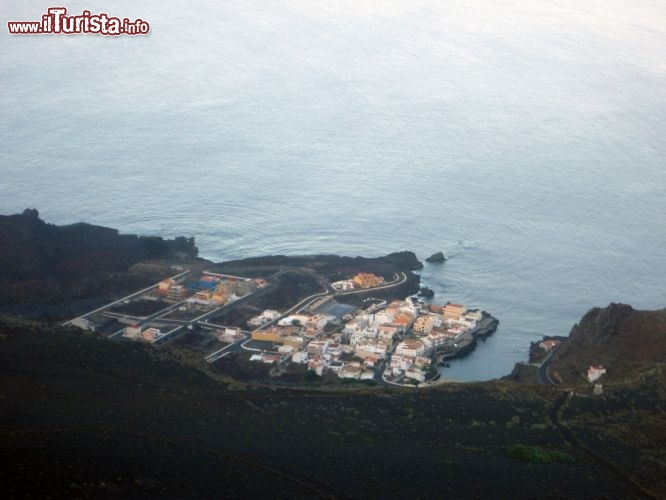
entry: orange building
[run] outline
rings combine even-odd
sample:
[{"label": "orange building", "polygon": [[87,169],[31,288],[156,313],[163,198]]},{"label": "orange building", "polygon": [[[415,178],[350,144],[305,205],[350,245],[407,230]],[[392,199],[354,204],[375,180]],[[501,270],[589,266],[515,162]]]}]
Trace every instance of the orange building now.
[{"label": "orange building", "polygon": [[144,330],[141,335],[141,339],[144,340],[152,342],[156,340],[161,334],[160,330],[156,328],[149,328],[145,330]]},{"label": "orange building", "polygon": [[159,282],[157,291],[159,294],[166,295],[168,292],[169,288],[176,285],[175,281],[173,279],[169,278]]},{"label": "orange building", "polygon": [[442,308],[442,312],[445,318],[450,319],[458,319],[462,315],[466,313],[466,309],[464,305],[449,302]]},{"label": "orange building", "polygon": [[364,289],[378,286],[385,281],[384,279],[371,273],[360,273],[354,276],[352,280],[356,287]]},{"label": "orange building", "polygon": [[419,316],[414,323],[412,329],[416,333],[427,335],[429,334],[433,327],[433,323],[434,321],[432,316],[426,315],[428,316]]},{"label": "orange building", "polygon": [[392,326],[393,325],[404,331],[411,323],[414,318],[414,316],[406,312],[399,312],[394,318],[392,322]]},{"label": "orange building", "polygon": [[296,328],[287,326],[287,327],[273,325],[268,328],[254,331],[251,336],[252,340],[267,341],[277,343],[283,343],[286,338],[294,334],[297,330]]},{"label": "orange building", "polygon": [[199,300],[206,301],[212,301],[215,294],[215,292],[211,291],[200,291],[196,293],[195,292],[194,298]]},{"label": "orange building", "polygon": [[173,285],[168,288],[166,294],[167,298],[171,300],[179,301],[187,297],[187,292],[185,288],[181,285]]}]

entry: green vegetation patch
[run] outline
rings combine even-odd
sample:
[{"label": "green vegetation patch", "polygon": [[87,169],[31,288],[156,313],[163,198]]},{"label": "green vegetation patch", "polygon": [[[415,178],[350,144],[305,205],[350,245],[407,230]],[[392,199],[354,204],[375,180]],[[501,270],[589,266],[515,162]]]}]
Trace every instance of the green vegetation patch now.
[{"label": "green vegetation patch", "polygon": [[575,458],[567,453],[557,450],[549,450],[541,447],[522,444],[511,444],[506,447],[506,452],[509,457],[530,463],[537,464],[566,463],[576,463]]}]

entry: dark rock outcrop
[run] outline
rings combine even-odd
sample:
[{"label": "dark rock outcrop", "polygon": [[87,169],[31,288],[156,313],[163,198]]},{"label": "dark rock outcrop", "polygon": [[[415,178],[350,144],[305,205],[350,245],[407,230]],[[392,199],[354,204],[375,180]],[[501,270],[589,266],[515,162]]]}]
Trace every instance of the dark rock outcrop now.
[{"label": "dark rock outcrop", "polygon": [[446,261],[446,259],[441,251],[440,251],[433,254],[429,257],[424,260],[429,263],[442,263]]},{"label": "dark rock outcrop", "polygon": [[[122,235],[115,229],[82,223],[60,226],[49,224],[40,219],[36,209],[27,209],[21,214],[0,217],[0,304],[55,303],[86,297],[113,288],[123,288],[117,279],[136,263],[148,260],[166,259],[171,260],[192,259],[197,257],[198,251],[193,238],[176,238],[172,240],[165,240],[159,237],[139,237],[135,235]],[[129,276],[128,288],[133,288],[140,284]]]},{"label": "dark rock outcrop", "polygon": [[326,276],[332,278],[337,276],[348,277],[358,272],[371,272],[383,276],[388,280],[394,272],[421,270],[423,265],[412,251],[393,252],[385,256],[371,258],[358,256],[350,257],[330,254],[326,255],[296,255],[292,256],[280,255],[273,255],[254,257],[250,257],[235,261],[228,261],[220,264],[215,267],[222,270],[239,269],[253,267],[278,267],[282,266],[299,267],[309,267]]},{"label": "dark rock outcrop", "polygon": [[510,380],[519,382],[524,383],[535,384],[537,381],[537,368],[532,365],[524,363],[516,363],[511,373],[503,378],[505,380]]}]

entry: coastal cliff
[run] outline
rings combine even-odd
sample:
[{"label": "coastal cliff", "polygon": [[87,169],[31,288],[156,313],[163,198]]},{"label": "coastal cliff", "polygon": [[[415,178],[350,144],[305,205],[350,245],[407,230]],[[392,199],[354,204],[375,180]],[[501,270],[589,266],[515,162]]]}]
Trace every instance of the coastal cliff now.
[{"label": "coastal cliff", "polygon": [[603,365],[607,370],[604,380],[618,380],[637,377],[648,372],[661,371],[666,365],[666,309],[651,311],[634,310],[630,305],[612,303],[608,307],[590,309],[572,329],[568,339],[555,351],[551,364],[551,373],[556,373],[567,383],[581,383],[589,366],[594,365]]},{"label": "coastal cliff", "polygon": [[543,362],[548,364],[548,372],[552,380],[561,384],[587,384],[586,374],[589,367],[602,365],[606,370],[601,382],[625,382],[656,378],[666,382],[666,309],[652,311],[638,310],[626,304],[612,303],[604,308],[595,307],[589,310],[572,329],[568,337],[544,337],[544,340],[554,340],[560,343],[550,353],[540,347],[541,342],[533,343],[530,350],[530,364],[518,363],[505,379],[528,383],[545,382],[543,373],[539,379],[539,363]]},{"label": "coastal cliff", "polygon": [[129,290],[144,286],[156,278],[157,274],[147,269],[130,269],[137,263],[152,260],[168,260],[172,261],[197,259],[198,251],[193,238],[178,237],[171,240],[161,238],[121,234],[115,229],[83,223],[61,226],[47,223],[40,219],[37,210],[27,209],[21,214],[0,216],[0,302],[2,311],[27,315],[40,314],[48,309],[48,305],[58,305],[93,296],[105,295],[118,290]]}]

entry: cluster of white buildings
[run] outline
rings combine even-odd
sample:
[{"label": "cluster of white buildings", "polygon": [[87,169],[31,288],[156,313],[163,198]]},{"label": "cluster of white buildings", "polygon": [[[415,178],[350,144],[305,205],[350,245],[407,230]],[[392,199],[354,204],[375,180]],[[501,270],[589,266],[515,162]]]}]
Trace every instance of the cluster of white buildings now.
[{"label": "cluster of white buildings", "polygon": [[[409,300],[393,302],[382,307],[374,306],[358,314],[343,326],[342,332],[327,339],[311,340],[306,348],[293,353],[292,362],[305,364],[319,375],[332,371],[342,378],[374,378],[374,368],[389,357],[385,373],[387,380],[412,379],[420,382],[424,381],[432,362],[429,353],[435,347],[446,344],[455,345],[455,341],[464,333],[474,328],[482,318],[481,311],[467,311],[464,305],[449,303],[443,306],[436,305],[424,306]],[[340,359],[345,354],[353,354],[353,361],[345,362]],[[285,318],[278,323],[288,325],[295,323],[289,318]],[[305,324],[304,319],[294,315],[299,324]],[[405,337],[410,331],[412,335]]]},{"label": "cluster of white buildings", "polygon": [[303,349],[292,351],[291,356],[291,362],[299,364],[306,364],[309,370],[314,371],[319,377],[329,372],[335,373],[341,378],[359,379],[363,380],[374,378],[375,374],[373,369],[375,365],[372,360],[362,361],[343,361],[343,355],[353,354],[353,348],[347,344],[342,344],[340,333],[327,338],[322,338],[310,340]]},{"label": "cluster of white buildings", "polygon": [[279,326],[294,326],[302,328],[300,332],[304,337],[313,338],[323,333],[325,327],[332,318],[327,315],[321,314],[309,314],[299,313],[282,318],[278,323]]},{"label": "cluster of white buildings", "polygon": [[[350,335],[350,342],[358,356],[365,359],[367,355],[374,354],[383,360],[395,339],[399,340],[390,358],[384,375],[398,380],[403,377],[423,382],[432,362],[429,354],[434,348],[444,345],[454,346],[459,337],[475,327],[483,317],[481,311],[468,311],[464,305],[450,302],[444,305],[418,305],[408,300],[393,302],[384,310],[358,315],[354,321],[347,324],[342,332]],[[409,337],[403,337],[409,330],[413,335]]]},{"label": "cluster of white buildings", "polygon": [[320,376],[328,372],[336,373],[340,378],[363,380],[376,378],[376,367],[386,360],[384,375],[387,381],[397,381],[408,378],[423,383],[431,366],[430,352],[437,346],[448,344],[455,346],[456,340],[464,333],[474,328],[482,318],[481,311],[469,311],[461,304],[448,303],[443,306],[417,304],[410,299],[372,306],[349,320],[338,333],[324,336],[324,328],[332,318],[319,314],[296,313],[280,319],[277,311],[267,310],[252,320],[251,324],[265,325],[270,322],[276,323],[254,331],[251,338],[279,344],[278,352],[271,355],[254,355],[253,360],[274,363],[289,357],[291,362],[305,365]]},{"label": "cluster of white buildings", "polygon": [[430,358],[424,355],[426,348],[421,339],[407,338],[398,343],[387,367],[385,374],[397,378],[403,375],[408,378],[421,382],[425,380],[426,374],[430,368],[432,362]]},{"label": "cluster of white buildings", "polygon": [[[291,357],[293,362],[307,363],[308,369],[313,371],[320,376],[329,371],[336,373],[341,378],[348,378],[359,379],[364,372],[364,368],[370,368],[357,361],[353,361],[345,362],[341,360],[342,355],[351,352],[350,346],[341,344],[338,339],[324,339],[320,340],[313,340],[308,343],[307,350],[295,354]],[[374,370],[365,370],[369,371],[374,378]]]},{"label": "cluster of white buildings", "polygon": [[[315,354],[322,354],[327,347],[330,353],[338,354],[331,340],[318,340],[322,335],[327,324],[335,318],[321,314],[315,314],[299,313],[290,315],[275,321],[280,315],[277,311],[267,310],[247,323],[264,325],[253,331],[251,335],[252,340],[272,343],[277,345],[278,354],[284,356],[292,356],[292,363],[306,363]],[[269,322],[275,322],[268,327]],[[326,343],[331,343],[330,347]]]},{"label": "cluster of white buildings", "polygon": [[267,309],[263,311],[260,315],[254,317],[247,321],[247,324],[250,326],[258,327],[265,324],[275,320],[280,316],[279,311]]},{"label": "cluster of white buildings", "polygon": [[407,332],[416,317],[417,309],[412,300],[395,301],[384,308],[379,310],[371,309],[359,314],[344,326],[342,332],[348,340],[358,357],[365,359],[377,357],[383,359],[397,337]]},{"label": "cluster of white buildings", "polygon": [[458,338],[464,333],[476,327],[478,322],[482,319],[482,315],[481,311],[469,311],[461,304],[449,303],[443,306],[435,305],[430,305],[427,310],[423,311],[415,321],[412,328],[413,333],[420,338],[428,350],[429,349],[444,345],[454,345]]}]

